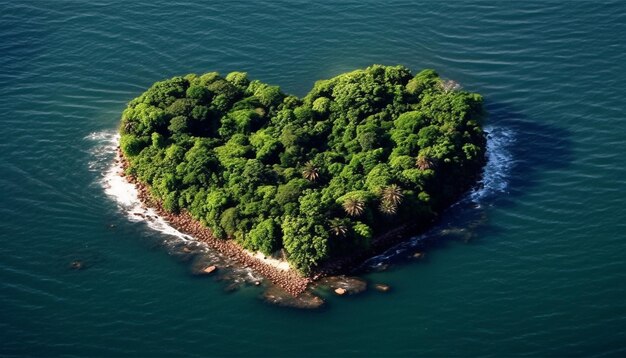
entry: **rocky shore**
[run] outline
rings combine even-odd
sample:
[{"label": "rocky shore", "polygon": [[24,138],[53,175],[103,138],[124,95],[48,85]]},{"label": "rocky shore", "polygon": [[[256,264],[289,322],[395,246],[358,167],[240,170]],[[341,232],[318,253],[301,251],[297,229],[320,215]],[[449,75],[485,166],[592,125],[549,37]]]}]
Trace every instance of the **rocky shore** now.
[{"label": "rocky shore", "polygon": [[[292,296],[299,296],[304,292],[312,281],[310,278],[303,277],[293,270],[282,270],[253,257],[245,252],[244,249],[231,240],[223,240],[215,237],[208,228],[204,227],[200,222],[192,218],[190,214],[184,211],[177,214],[166,211],[161,205],[152,198],[146,185],[140,182],[133,177],[125,174],[123,172],[119,174],[125,176],[126,180],[135,185],[138,191],[139,198],[143,204],[152,208],[173,227],[182,232],[189,235],[206,244],[212,249],[227,257],[236,261],[245,267],[249,267],[260,274]],[[118,148],[117,156],[124,170],[128,164]]]},{"label": "rocky shore", "polygon": [[[137,189],[139,199],[144,206],[154,209],[158,215],[179,231],[190,236],[203,243],[220,254],[238,263],[243,267],[250,268],[264,277],[296,300],[294,305],[293,300],[276,294],[276,290],[272,290],[267,300],[294,306],[316,307],[320,305],[316,297],[306,289],[315,281],[320,286],[325,286],[330,282],[335,282],[330,288],[349,293],[361,292],[360,283],[354,285],[343,282],[342,275],[351,272],[364,261],[380,252],[405,239],[407,234],[425,229],[430,223],[411,223],[393,229],[384,234],[374,238],[370,249],[360,253],[337,258],[318,267],[310,277],[303,277],[293,269],[287,270],[279,268],[252,255],[232,240],[219,239],[212,235],[211,230],[204,226],[184,210],[177,214],[166,211],[159,202],[153,199],[147,186],[124,172],[128,165],[118,146],[116,160],[120,162],[122,170],[119,174]],[[210,265],[200,271],[208,269],[212,272],[220,268],[216,266]],[[347,291],[343,286],[349,287]]]}]

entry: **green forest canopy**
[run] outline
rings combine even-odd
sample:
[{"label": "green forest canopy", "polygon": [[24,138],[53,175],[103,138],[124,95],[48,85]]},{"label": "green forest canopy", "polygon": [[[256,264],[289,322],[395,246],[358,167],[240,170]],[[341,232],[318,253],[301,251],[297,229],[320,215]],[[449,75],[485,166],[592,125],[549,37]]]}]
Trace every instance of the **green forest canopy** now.
[{"label": "green forest canopy", "polygon": [[406,67],[373,65],[365,69],[342,74],[330,79],[318,81],[304,98],[284,94],[279,87],[248,79],[246,72],[233,72],[224,77],[215,72],[174,78],[156,83],[144,93],[131,101],[123,112],[120,130],[122,152],[129,161],[128,172],[150,186],[152,194],[169,211],[186,210],[220,238],[236,240],[244,248],[269,254],[284,248],[288,261],[305,275],[325,260],[367,249],[373,237],[404,222],[428,222],[441,210],[459,198],[475,181],[484,162],[485,137],[481,127],[482,96],[457,89],[451,81],[445,82],[432,70],[424,70],[414,76]]}]

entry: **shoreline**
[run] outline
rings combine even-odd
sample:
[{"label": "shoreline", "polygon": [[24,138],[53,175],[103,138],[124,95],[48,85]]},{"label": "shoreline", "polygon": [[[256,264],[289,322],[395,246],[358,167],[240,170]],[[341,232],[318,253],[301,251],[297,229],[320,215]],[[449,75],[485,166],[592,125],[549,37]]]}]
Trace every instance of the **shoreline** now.
[{"label": "shoreline", "polygon": [[134,186],[137,191],[137,196],[142,206],[151,209],[172,227],[182,233],[191,237],[196,240],[205,244],[211,249],[242,266],[253,270],[293,297],[298,298],[315,282],[325,277],[344,275],[356,270],[368,259],[396,244],[406,239],[408,234],[422,228],[414,223],[402,225],[374,238],[370,249],[353,256],[339,257],[316,268],[310,277],[304,277],[288,266],[288,262],[271,258],[263,258],[261,254],[245,250],[232,240],[225,240],[214,237],[210,229],[204,226],[184,210],[177,214],[166,211],[159,202],[155,201],[149,192],[148,186],[129,175],[125,174],[128,163],[117,145],[115,160],[119,162],[121,170],[118,174],[122,179]]},{"label": "shoreline", "polygon": [[[167,211],[151,197],[148,187],[131,176],[127,175],[122,171],[120,175],[128,182],[136,187],[139,199],[143,206],[151,208],[171,226],[181,232],[192,237],[198,241],[205,243],[208,247],[237,262],[244,267],[250,268],[264,277],[291,295],[297,297],[303,293],[315,279],[302,276],[293,270],[284,270],[262,260],[242,248],[231,240],[224,240],[214,237],[209,228],[205,227],[185,211],[175,214]],[[127,162],[118,147],[116,153],[116,159],[120,161],[123,170],[127,169]]]},{"label": "shoreline", "polygon": [[[133,177],[124,173],[129,164],[117,145],[116,150],[116,158],[122,169],[118,174],[122,179],[134,186],[137,191],[137,196],[142,206],[151,209],[172,227],[182,233],[191,237],[199,242],[205,243],[209,248],[244,267],[249,268],[267,279],[276,286],[295,298],[299,297],[315,282],[325,277],[347,275],[359,270],[367,260],[404,241],[410,237],[427,231],[437,221],[437,217],[427,222],[418,223],[414,222],[401,225],[373,238],[369,249],[355,255],[339,257],[325,263],[314,269],[310,276],[304,277],[289,266],[288,262],[272,258],[267,258],[262,254],[249,251],[241,247],[232,240],[225,240],[214,237],[210,229],[204,226],[187,212],[183,210],[177,214],[166,211],[161,204],[153,199],[146,184],[140,182]],[[482,177],[482,172],[478,177]]]}]

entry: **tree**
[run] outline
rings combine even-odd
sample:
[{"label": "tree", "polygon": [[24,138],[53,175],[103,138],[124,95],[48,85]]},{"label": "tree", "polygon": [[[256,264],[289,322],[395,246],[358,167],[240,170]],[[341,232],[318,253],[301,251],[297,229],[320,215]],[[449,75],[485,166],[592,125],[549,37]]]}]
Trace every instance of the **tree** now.
[{"label": "tree", "polygon": [[402,189],[396,184],[392,184],[382,189],[381,195],[382,201],[390,204],[397,207],[402,201],[403,197]]},{"label": "tree", "polygon": [[250,82],[247,76],[247,73],[243,72],[230,72],[225,78],[226,80],[230,82],[237,87],[242,90],[246,89],[250,83]]},{"label": "tree", "polygon": [[328,114],[331,105],[331,101],[329,98],[325,97],[319,97],[313,102],[312,107],[313,110],[320,115],[324,115]]},{"label": "tree", "polygon": [[434,161],[429,157],[425,155],[418,155],[417,159],[416,160],[416,165],[419,169],[423,170],[432,169],[434,166]]},{"label": "tree", "polygon": [[234,237],[237,230],[238,222],[240,218],[238,210],[236,207],[232,207],[225,210],[222,214],[220,220],[220,225],[221,227],[229,238]]},{"label": "tree", "polygon": [[304,165],[302,172],[303,177],[308,180],[312,182],[316,181],[319,177],[319,173],[318,169],[313,162],[309,161]]},{"label": "tree", "polygon": [[310,273],[312,268],[328,256],[328,235],[322,225],[318,224],[321,218],[312,216],[308,217],[295,217],[287,216],[282,225],[284,246],[288,254],[288,258],[302,273],[306,274]]},{"label": "tree", "polygon": [[387,201],[381,201],[380,205],[379,206],[379,210],[383,213],[387,215],[393,215],[397,213],[397,205]]},{"label": "tree", "polygon": [[210,91],[206,87],[199,85],[192,85],[187,89],[186,93],[186,97],[192,99],[196,100],[200,102],[206,102],[210,101],[210,95],[211,95]]},{"label": "tree", "polygon": [[168,129],[171,135],[189,133],[189,122],[187,117],[183,116],[176,116],[171,119],[169,124]]},{"label": "tree", "polygon": [[279,185],[276,196],[276,202],[280,205],[285,205],[291,202],[297,202],[297,200],[300,196],[302,192],[308,185],[307,180],[299,178],[301,179],[293,179],[286,183],[281,185]]},{"label": "tree", "polygon": [[347,214],[351,216],[359,216],[363,213],[365,206],[364,202],[362,200],[355,198],[349,198],[344,201],[343,206],[344,209]]},{"label": "tree", "polygon": [[210,228],[216,237],[233,239],[245,248],[268,254],[284,248],[288,262],[306,275],[325,260],[346,254],[357,254],[367,249],[373,237],[387,231],[389,224],[413,220],[428,222],[439,212],[459,198],[475,181],[485,160],[485,135],[481,126],[483,97],[465,91],[449,82],[443,82],[433,70],[425,70],[414,76],[403,66],[375,65],[317,82],[304,98],[284,94],[279,87],[249,79],[245,72],[231,72],[225,77],[214,71],[199,76],[192,74],[158,82],[128,104],[122,115],[120,127],[120,148],[128,164],[127,173],[148,186],[153,197],[169,211],[186,210],[194,218]]},{"label": "tree", "polygon": [[341,237],[345,237],[348,232],[348,227],[346,221],[342,219],[338,218],[334,218],[329,221],[329,224],[331,232],[334,236]]},{"label": "tree", "polygon": [[136,156],[140,153],[142,149],[146,147],[150,141],[150,139],[146,137],[138,137],[133,135],[127,134],[129,135],[123,135],[120,140],[120,145],[121,149],[125,155],[132,156],[130,157]]},{"label": "tree", "polygon": [[267,255],[271,255],[272,253],[280,248],[280,237],[274,220],[270,218],[262,221],[250,230],[248,237],[251,249],[258,250]]},{"label": "tree", "polygon": [[280,90],[279,86],[273,86],[263,85],[258,87],[254,93],[254,95],[260,102],[262,104],[266,107],[270,107],[278,105],[280,101],[282,101],[284,94]]}]

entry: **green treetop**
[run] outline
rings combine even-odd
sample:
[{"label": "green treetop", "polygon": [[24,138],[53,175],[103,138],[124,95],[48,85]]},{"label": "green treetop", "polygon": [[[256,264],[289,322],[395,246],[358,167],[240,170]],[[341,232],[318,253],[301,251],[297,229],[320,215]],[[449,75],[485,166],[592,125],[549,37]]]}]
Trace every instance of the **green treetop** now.
[{"label": "green treetop", "polygon": [[120,147],[130,164],[128,171],[150,187],[153,195],[170,211],[186,210],[221,238],[235,240],[245,248],[268,254],[284,248],[289,262],[305,274],[326,260],[367,249],[373,237],[396,225],[408,222],[428,222],[439,212],[459,198],[475,181],[484,162],[485,137],[481,127],[482,99],[480,95],[464,91],[449,81],[443,81],[433,70],[425,70],[414,76],[406,67],[374,65],[318,82],[303,99],[284,94],[279,87],[248,79],[246,73],[234,72],[222,77],[216,73],[178,77],[156,83],[144,93],[130,102],[122,115]]}]

